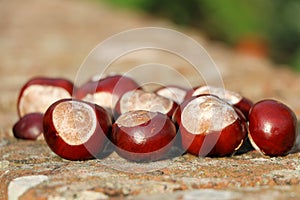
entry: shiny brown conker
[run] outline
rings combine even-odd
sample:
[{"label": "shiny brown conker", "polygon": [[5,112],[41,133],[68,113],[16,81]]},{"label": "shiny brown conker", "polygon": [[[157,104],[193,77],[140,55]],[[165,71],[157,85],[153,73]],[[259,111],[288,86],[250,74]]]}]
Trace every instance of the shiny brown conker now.
[{"label": "shiny brown conker", "polygon": [[79,100],[69,99],[61,99],[50,106],[45,113],[43,121],[44,137],[48,145],[52,151],[61,157],[70,160],[84,160],[93,158],[101,155],[102,151],[107,144],[111,129],[111,119],[105,109],[97,105]]},{"label": "shiny brown conker", "polygon": [[44,113],[51,104],[60,99],[65,98],[70,98],[72,95],[74,87],[72,82],[63,78],[36,77],[31,79],[22,87],[18,97],[17,107],[18,113],[20,117],[24,116],[26,114],[34,112],[39,112]]},{"label": "shiny brown conker", "polygon": [[292,148],[295,142],[297,134],[297,119],[295,113],[286,105],[278,101],[270,99],[266,99],[258,102],[251,108],[249,115],[249,138],[254,148],[259,151],[263,154],[270,156],[282,156],[287,154]]},{"label": "shiny brown conker", "polygon": [[189,91],[186,97],[186,99],[192,96],[195,96],[203,94],[209,94],[217,96],[237,108],[240,109],[246,118],[247,120],[249,111],[253,105],[253,102],[249,99],[243,96],[236,92],[229,90],[227,90],[221,87],[211,86],[205,85],[201,85],[203,86],[195,87],[193,90]]},{"label": "shiny brown conker", "polygon": [[15,137],[20,139],[35,140],[43,133],[43,114],[41,113],[29,113],[20,118],[14,125],[12,130]]},{"label": "shiny brown conker", "polygon": [[246,136],[246,131],[243,120],[239,116],[235,109],[228,103],[214,95],[198,95],[190,98],[182,103],[175,113],[175,119],[179,125],[179,129],[181,134],[182,146],[189,153],[199,156],[226,156],[231,155],[240,148]]},{"label": "shiny brown conker", "polygon": [[161,96],[168,98],[172,100],[178,104],[181,104],[184,100],[187,94],[188,90],[188,89],[175,85],[169,85],[161,87],[156,90],[155,89],[155,93]]},{"label": "shiny brown conker", "polygon": [[173,101],[172,100],[159,95],[153,92],[147,92],[141,89],[136,89],[138,90],[133,90],[125,93],[119,100],[116,105],[115,110],[117,115],[119,115],[125,113],[129,111],[138,110],[144,110],[154,112],[159,112],[168,115],[170,118],[177,107],[179,105]]},{"label": "shiny brown conker", "polygon": [[139,88],[138,83],[131,78],[123,75],[110,75],[103,78],[90,80],[81,86],[76,92],[75,98],[94,103],[105,108],[110,111],[114,108],[116,103],[123,94],[129,91]]},{"label": "shiny brown conker", "polygon": [[113,125],[112,130],[112,140],[116,147],[116,152],[122,157],[128,159],[126,160],[141,162],[141,161],[146,162],[157,160],[165,158],[167,153],[171,148],[175,138],[176,134],[176,129],[174,124],[167,115],[157,112],[153,112],[142,110],[135,110],[124,113],[120,116]]}]

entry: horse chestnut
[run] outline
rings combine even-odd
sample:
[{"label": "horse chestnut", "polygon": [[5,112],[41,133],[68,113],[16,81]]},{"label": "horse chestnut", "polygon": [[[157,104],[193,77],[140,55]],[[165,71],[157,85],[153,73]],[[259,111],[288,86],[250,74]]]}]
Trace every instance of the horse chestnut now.
[{"label": "horse chestnut", "polygon": [[117,146],[116,151],[120,156],[132,161],[150,161],[162,159],[166,156],[166,154],[170,149],[173,143],[174,139],[176,135],[176,129],[174,123],[164,114],[157,112],[153,112],[142,110],[137,110],[133,111],[130,111],[123,114],[119,117],[113,125],[112,130],[112,139],[113,143]]},{"label": "horse chestnut", "polygon": [[21,139],[36,140],[43,132],[43,114],[41,113],[29,113],[20,118],[14,125],[12,130],[15,137]]},{"label": "horse chestnut", "polygon": [[66,99],[62,99],[52,104],[45,113],[43,121],[44,137],[51,150],[61,157],[70,160],[85,160],[101,155],[102,151],[107,143],[111,128],[111,119],[105,109],[95,104],[90,103],[78,100]]},{"label": "horse chestnut", "polygon": [[68,80],[61,78],[36,77],[31,79],[22,87],[18,98],[17,107],[18,113],[20,117],[24,116],[26,114],[34,112],[39,112],[44,113],[49,106],[56,101],[63,98],[69,98],[72,96],[73,88],[74,88],[73,83]]},{"label": "horse chestnut", "polygon": [[124,94],[119,100],[116,105],[115,110],[118,115],[134,110],[145,110],[155,112],[160,112],[169,116],[172,116],[175,109],[177,108],[178,104],[171,100],[167,98],[160,96],[155,93],[149,92],[144,91],[140,89],[130,91]]},{"label": "horse chestnut", "polygon": [[76,92],[76,98],[79,99],[97,104],[105,108],[110,111],[114,108],[116,103],[121,96],[125,93],[132,90],[137,89],[139,86],[134,80],[129,77],[121,75],[111,75],[104,78],[97,80],[92,79],[80,87]]},{"label": "horse chestnut", "polygon": [[188,91],[187,89],[177,86],[173,85],[169,85],[160,88],[155,91],[155,93],[161,96],[168,98],[172,100],[178,104],[181,104],[183,102]]},{"label": "horse chestnut", "polygon": [[297,134],[297,121],[296,116],[290,108],[284,104],[275,100],[268,99],[257,102],[251,109],[249,115],[249,138],[254,148],[259,151],[263,154],[270,156],[282,156],[287,154],[292,148],[295,142]]},{"label": "horse chestnut", "polygon": [[243,119],[241,119],[235,109],[231,105],[214,95],[198,95],[190,98],[182,103],[176,112],[175,120],[177,121],[181,135],[182,144],[183,148],[187,150],[187,152],[198,156],[223,156],[232,155],[242,144],[246,136],[246,131]]},{"label": "horse chestnut", "polygon": [[247,119],[250,108],[253,106],[253,102],[247,98],[242,96],[238,93],[229,90],[225,90],[224,88],[212,86],[204,85],[205,86],[201,86],[197,87],[193,90],[188,93],[186,98],[188,98],[192,96],[196,96],[202,94],[208,94],[215,95],[224,100],[228,102],[228,103],[241,110]]}]

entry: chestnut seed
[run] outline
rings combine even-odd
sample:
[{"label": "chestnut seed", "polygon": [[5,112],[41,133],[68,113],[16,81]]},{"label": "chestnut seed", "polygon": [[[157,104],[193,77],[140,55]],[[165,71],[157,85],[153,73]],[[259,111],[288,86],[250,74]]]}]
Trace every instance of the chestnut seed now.
[{"label": "chestnut seed", "polygon": [[292,148],[295,142],[297,134],[297,121],[295,113],[287,106],[284,104],[275,100],[265,99],[254,104],[250,111],[249,116],[249,138],[254,148],[263,154],[270,156],[282,156],[287,154]]},{"label": "chestnut seed", "polygon": [[136,110],[134,111],[130,111],[123,114],[119,117],[113,125],[112,130],[112,140],[116,147],[116,152],[122,157],[128,160],[132,161],[141,162],[141,161],[146,162],[158,160],[165,158],[167,153],[171,148],[175,138],[176,134],[176,129],[174,123],[164,114],[157,112],[153,112],[141,110]]},{"label": "chestnut seed", "polygon": [[61,78],[36,77],[35,77],[31,79],[22,87],[18,98],[17,107],[18,113],[20,117],[24,116],[26,114],[34,112],[39,112],[44,113],[49,106],[56,101],[63,98],[69,98],[72,96],[73,88],[74,88],[73,83],[68,80]]},{"label": "chestnut seed", "polygon": [[241,110],[245,116],[247,120],[250,108],[253,106],[253,102],[247,98],[242,96],[238,93],[219,87],[204,85],[195,88],[187,94],[186,98],[188,98],[192,96],[196,96],[202,94],[208,94],[215,95],[224,100],[228,102],[228,103]]},{"label": "chestnut seed", "polygon": [[181,104],[184,100],[188,90],[184,88],[174,85],[167,85],[169,86],[164,86],[156,90],[155,93],[159,95],[167,98],[172,100],[178,104]]},{"label": "chestnut seed", "polygon": [[239,116],[240,117],[242,126],[244,126],[244,130],[246,130],[246,135],[244,140],[242,144],[239,149],[235,152],[235,155],[238,155],[249,152],[250,151],[254,150],[253,146],[252,146],[248,137],[248,120],[241,111],[240,109],[236,108],[235,109],[235,110]]},{"label": "chestnut seed", "polygon": [[14,125],[12,130],[15,137],[20,139],[35,140],[43,133],[43,114],[41,113],[29,113],[20,118]]},{"label": "chestnut seed", "polygon": [[145,110],[155,112],[160,112],[169,116],[170,117],[172,116],[175,109],[177,108],[178,104],[177,104],[173,101],[167,98],[163,97],[151,92],[147,92],[140,89],[137,90],[129,91],[122,96],[117,103],[115,109],[118,115],[125,113],[129,111],[138,110]]},{"label": "chestnut seed", "polygon": [[101,79],[93,79],[89,81],[80,87],[76,92],[76,98],[79,99],[97,104],[105,108],[110,111],[114,108],[116,103],[121,96],[125,93],[132,90],[136,89],[140,86],[131,78],[126,76],[120,75],[111,75]]},{"label": "chestnut seed", "polygon": [[104,108],[97,105],[79,100],[67,99],[62,99],[52,104],[45,113],[43,121],[44,133],[44,137],[51,150],[61,157],[70,160],[84,160],[93,158],[101,155],[102,151],[107,143],[111,128],[111,119]]},{"label": "chestnut seed", "polygon": [[176,112],[175,119],[177,121],[181,135],[182,143],[183,148],[189,153],[199,156],[226,156],[231,155],[239,149],[243,142],[246,136],[246,131],[242,120],[232,106],[223,100],[213,95],[198,95],[190,98],[182,103]]}]

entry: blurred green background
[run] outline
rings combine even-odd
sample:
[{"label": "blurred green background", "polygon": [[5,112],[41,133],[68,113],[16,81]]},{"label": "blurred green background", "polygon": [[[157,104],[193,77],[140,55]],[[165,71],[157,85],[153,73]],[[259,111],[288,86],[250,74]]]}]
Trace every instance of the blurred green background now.
[{"label": "blurred green background", "polygon": [[181,0],[96,0],[99,1],[104,1],[109,4],[134,10],[141,10],[156,16],[165,17],[182,26],[191,26],[204,32],[211,39],[224,41],[240,51],[249,51],[260,56],[267,56],[277,63],[283,64],[287,64],[300,73],[300,1],[296,0],[233,0],[229,1],[215,0],[189,0],[185,1]]}]

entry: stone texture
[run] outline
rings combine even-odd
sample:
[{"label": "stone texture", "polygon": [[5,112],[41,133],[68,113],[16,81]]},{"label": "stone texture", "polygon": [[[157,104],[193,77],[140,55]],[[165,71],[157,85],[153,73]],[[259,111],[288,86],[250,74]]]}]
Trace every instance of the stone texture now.
[{"label": "stone texture", "polygon": [[[282,157],[270,158],[253,151],[244,154],[221,158],[198,158],[188,154],[170,160],[145,164],[130,163],[120,158],[114,153],[105,158],[86,161],[70,161],[64,160],[52,153],[43,140],[31,141],[17,140],[12,135],[11,128],[18,118],[16,110],[16,104],[19,90],[28,79],[36,75],[59,76],[74,80],[81,64],[90,51],[100,42],[111,36],[127,29],[148,26],[168,27],[183,32],[200,43],[215,61],[221,74],[226,88],[237,91],[255,101],[265,98],[274,98],[285,102],[300,116],[300,105],[298,101],[300,90],[300,75],[286,68],[277,66],[267,59],[239,53],[218,42],[209,41],[201,32],[183,27],[176,27],[167,21],[152,18],[142,13],[132,13],[89,1],[61,1],[57,0],[47,1],[31,0],[25,1],[17,0],[5,1],[0,2],[0,75],[1,79],[0,94],[0,199],[8,199],[10,185],[21,177],[41,176],[48,178],[38,184],[28,187],[19,197],[23,199],[149,199],[157,198],[164,199],[213,199],[220,196],[224,199],[300,199],[300,164],[298,152]],[[186,77],[195,85],[204,83],[195,74],[189,63],[173,55],[162,52],[146,50],[131,53],[114,62],[111,69],[118,72],[123,72],[135,66],[150,62],[157,62],[172,66]],[[169,77],[177,85],[176,78]],[[146,77],[142,73],[140,78]]]}]

